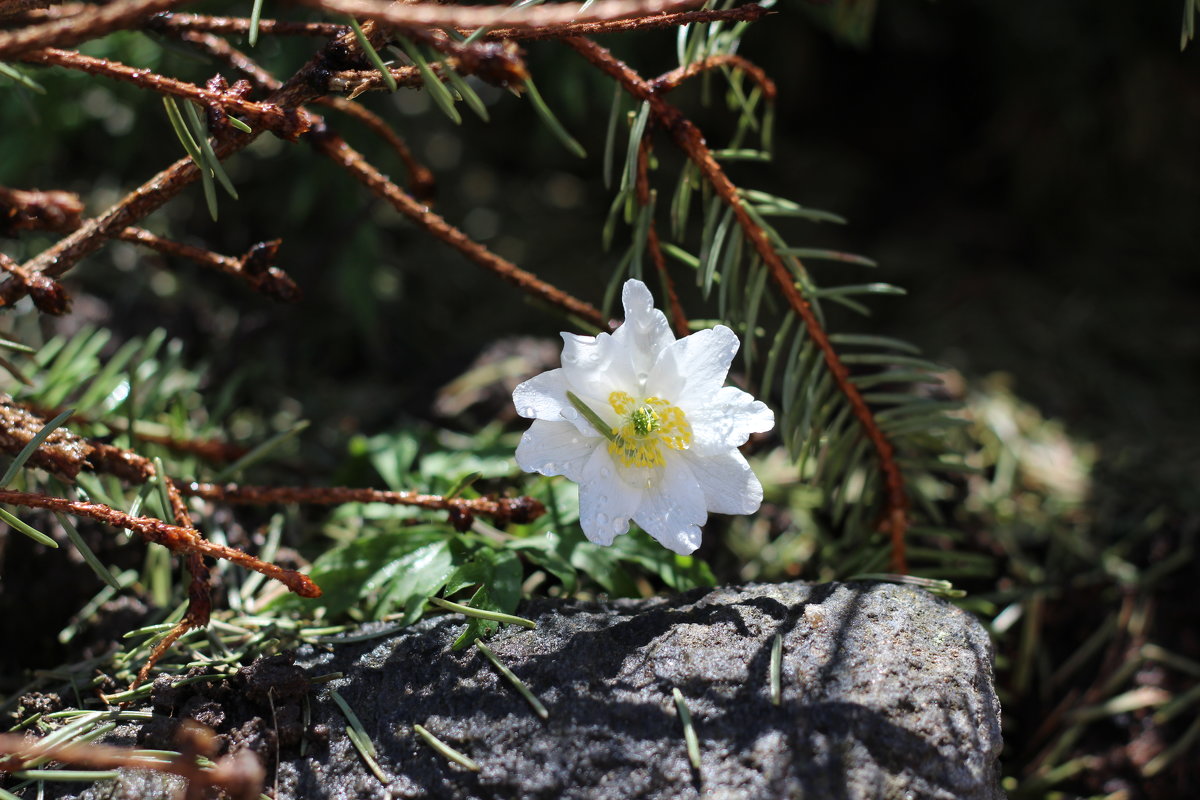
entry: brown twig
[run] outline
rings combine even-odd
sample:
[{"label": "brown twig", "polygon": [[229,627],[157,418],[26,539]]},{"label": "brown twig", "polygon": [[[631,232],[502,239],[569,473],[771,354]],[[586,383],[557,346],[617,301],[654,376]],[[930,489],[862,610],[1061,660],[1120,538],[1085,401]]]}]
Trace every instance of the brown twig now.
[{"label": "brown twig", "polygon": [[194,482],[188,483],[177,482],[178,488],[183,494],[222,503],[255,505],[276,504],[304,504],[333,505],[347,503],[382,503],[394,505],[406,505],[451,512],[453,520],[481,516],[490,518],[498,525],[509,523],[523,524],[533,521],[545,513],[545,507],[532,497],[489,497],[472,499],[452,498],[409,491],[389,491],[366,488],[332,487],[295,487],[220,485]]},{"label": "brown twig", "polygon": [[[32,273],[37,272],[56,277],[72,268],[78,261],[101,247],[114,232],[135,224],[174,197],[190,184],[199,179],[200,172],[190,157],[184,157],[157,174],[99,216],[86,221],[75,231],[21,266]],[[265,101],[287,109],[296,109],[315,95],[311,87],[315,75],[327,72],[325,51],[321,51]],[[213,146],[216,158],[223,159],[249,145],[263,130],[258,128],[253,134],[242,134],[226,129],[219,132]],[[24,285],[11,279],[0,286],[0,307],[12,304],[26,293]],[[353,42],[343,35],[326,47],[349,47]]]},{"label": "brown twig", "polygon": [[892,572],[907,573],[904,545],[907,522],[908,500],[903,476],[896,460],[893,445],[880,428],[871,410],[850,378],[849,371],[830,341],[808,300],[797,290],[793,276],[772,246],[768,236],[754,221],[746,210],[734,184],[727,177],[707,146],[699,129],[664,99],[654,86],[604,48],[585,38],[572,38],[565,41],[591,63],[615,79],[634,98],[648,103],[659,127],[668,132],[676,144],[700,170],[716,192],[731,209],[744,235],[768,269],[774,283],[792,310],[804,322],[808,335],[820,351],[838,389],[847,399],[857,420],[875,450],[884,479],[885,499],[881,527],[890,534],[892,543]]},{"label": "brown twig", "polygon": [[[246,35],[250,32],[252,24],[250,18],[216,16],[187,13],[169,13],[156,16],[147,21],[145,28],[162,32],[204,32],[218,34]],[[259,20],[258,27],[260,35],[280,35],[309,36],[326,38],[340,36],[349,30],[348,25],[329,22],[302,22],[282,21],[264,18]]]},{"label": "brown twig", "polygon": [[75,44],[93,39],[115,30],[137,27],[153,15],[184,4],[187,0],[117,0],[107,5],[95,6],[71,16],[6,32],[0,32],[0,60],[13,60],[30,51],[47,47],[69,47]]},{"label": "brown twig", "polygon": [[650,82],[654,92],[664,93],[678,87],[684,81],[705,71],[722,67],[729,67],[746,73],[758,84],[762,91],[764,99],[771,103],[775,100],[777,93],[776,85],[761,68],[741,56],[734,54],[717,54],[689,64],[671,71]]},{"label": "brown twig", "polygon": [[36,493],[0,490],[0,503],[33,508],[41,508],[96,520],[109,525],[138,533],[144,540],[165,546],[177,555],[193,553],[229,561],[283,583],[291,591],[303,597],[312,598],[321,596],[321,589],[306,575],[265,562],[239,550],[207,541],[197,530],[167,523],[153,517],[135,517],[103,504],[83,501],[75,501]]},{"label": "brown twig", "polygon": [[[59,427],[46,438],[27,460],[27,465],[43,469],[71,480],[87,467],[94,448],[91,443],[64,427]],[[15,456],[46,426],[47,420],[18,404],[7,394],[0,393],[0,450]]]},{"label": "brown twig", "polygon": [[339,136],[328,131],[311,137],[315,147],[345,169],[375,194],[387,201],[400,212],[440,240],[457,250],[473,262],[519,288],[528,294],[552,304],[598,328],[607,327],[603,316],[598,309],[547,283],[499,256],[471,239],[420,203],[380,172]]},{"label": "brown twig", "polygon": [[[0,773],[17,772],[48,760],[83,768],[99,770],[118,768],[162,772],[181,776],[188,781],[187,798],[202,798],[211,787],[221,788],[236,800],[253,800],[259,796],[265,777],[263,765],[249,748],[217,758],[217,743],[212,732],[186,719],[180,734],[180,754],[173,756],[146,757],[128,749],[113,746],[79,742],[52,744],[20,734],[0,734],[0,752],[6,755],[0,759]],[[203,756],[213,762],[211,768],[200,769],[196,756]]]},{"label": "brown twig", "polygon": [[31,271],[18,264],[5,254],[0,253],[0,271],[7,273],[29,294],[38,310],[53,315],[62,315],[70,309],[70,297],[59,283],[39,272]]},{"label": "brown twig", "polygon": [[[751,3],[729,9],[686,11],[599,22],[569,22],[558,24],[544,24],[531,28],[502,27],[494,28],[482,37],[489,40],[514,39],[525,40],[558,39],[575,36],[592,36],[604,34],[660,29],[716,21],[754,21],[771,13],[767,8]],[[461,33],[471,33],[470,29],[460,29]]]},{"label": "brown twig", "polygon": [[280,82],[243,52],[235,48],[224,39],[214,34],[187,30],[165,29],[165,33],[178,36],[180,40],[190,44],[245,75],[250,81],[260,88],[273,91],[279,88]]},{"label": "brown twig", "polygon": [[256,243],[240,258],[225,256],[197,247],[165,239],[141,228],[128,227],[116,233],[115,238],[145,246],[164,254],[188,259],[204,266],[218,270],[244,281],[255,290],[282,302],[297,302],[301,296],[301,290],[283,270],[271,265],[281,244],[281,240]]},{"label": "brown twig", "polygon": [[431,202],[435,193],[435,179],[432,171],[416,160],[404,140],[395,132],[391,126],[376,114],[360,104],[345,98],[337,97],[325,97],[315,100],[314,104],[328,107],[352,117],[363,123],[367,128],[388,143],[403,163],[409,174],[412,195],[422,201]]},{"label": "brown twig", "polygon": [[702,4],[703,0],[599,0],[586,13],[580,13],[580,6],[571,2],[515,8],[504,6],[467,6],[445,5],[428,2],[400,3],[376,2],[369,0],[297,0],[302,5],[376,20],[390,25],[404,27],[428,26],[473,28],[503,25],[507,27],[528,28],[574,22],[605,21],[639,17],[691,8]]},{"label": "brown twig", "polygon": [[303,113],[271,103],[262,103],[246,100],[236,91],[221,92],[157,74],[149,69],[132,67],[109,59],[95,58],[71,51],[54,48],[45,48],[24,53],[19,57],[22,62],[54,65],[127,82],[158,93],[197,101],[208,107],[215,106],[227,113],[242,117],[253,128],[266,128],[280,136],[293,141],[308,130],[310,121]]},{"label": "brown twig", "polygon": [[10,236],[20,230],[40,230],[67,232],[78,227],[83,209],[83,204],[77,194],[63,191],[18,190],[0,186],[0,236]]},{"label": "brown twig", "polygon": [[[155,645],[129,688],[135,688],[146,680],[154,666],[176,641],[190,629],[208,626],[211,616],[211,573],[201,553],[193,550],[184,555],[185,568],[189,574],[188,601],[184,617]],[[167,476],[160,476],[164,483],[173,518],[178,526],[189,529],[195,528],[185,502],[176,485]]]}]

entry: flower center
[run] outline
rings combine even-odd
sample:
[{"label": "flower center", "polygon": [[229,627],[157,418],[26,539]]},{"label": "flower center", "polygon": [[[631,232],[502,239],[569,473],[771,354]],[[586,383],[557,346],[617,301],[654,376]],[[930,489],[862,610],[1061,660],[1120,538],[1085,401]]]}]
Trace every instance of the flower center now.
[{"label": "flower center", "polygon": [[655,395],[638,401],[625,392],[612,392],[608,399],[611,407],[622,418],[619,427],[613,428],[609,451],[627,467],[660,467],[666,465],[662,446],[679,451],[687,449],[692,442],[692,430],[683,411]]}]

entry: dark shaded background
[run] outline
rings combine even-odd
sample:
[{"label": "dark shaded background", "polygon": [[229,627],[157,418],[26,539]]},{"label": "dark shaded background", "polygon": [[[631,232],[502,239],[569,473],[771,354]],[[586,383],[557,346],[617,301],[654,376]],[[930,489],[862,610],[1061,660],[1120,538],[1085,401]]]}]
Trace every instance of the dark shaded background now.
[{"label": "dark shaded background", "polygon": [[[1179,53],[1179,4],[1071,0],[1049,3],[894,0],[881,7],[870,42],[862,50],[839,42],[791,3],[750,30],[742,50],[780,83],[777,164],[736,168],[736,181],[848,217],[849,226],[796,226],[788,236],[796,245],[843,248],[878,259],[880,270],[813,265],[818,282],[884,280],[907,287],[910,296],[876,301],[869,321],[834,316],[832,327],[902,336],[963,373],[970,385],[997,371],[1009,374],[1016,393],[1098,450],[1088,534],[1101,543],[1160,517],[1163,534],[1135,554],[1140,567],[1195,544],[1200,526],[1200,328],[1194,320],[1200,307],[1200,45]],[[494,338],[523,332],[550,336],[563,322],[414,229],[310,151],[265,140],[228,164],[243,199],[222,198],[220,223],[209,222],[197,186],[149,222],[224,253],[241,253],[255,240],[284,237],[279,263],[304,287],[305,299],[295,306],[276,306],[231,281],[118,244],[82,264],[65,281],[79,295],[74,322],[93,319],[133,336],[161,325],[189,343],[189,356],[210,366],[215,384],[242,373],[242,403],[264,409],[299,406],[332,469],[350,433],[386,431],[404,419],[428,416],[433,394]],[[495,250],[595,303],[619,253],[599,252],[600,226],[611,195],[600,185],[598,158],[576,161],[547,134],[524,101],[496,96],[491,126],[470,117],[456,129],[414,92],[367,101],[395,125],[439,176],[438,211]],[[38,73],[52,92],[26,106],[7,89],[0,97],[0,184],[81,191],[94,212],[179,154],[156,100],[124,86]],[[560,45],[529,45],[530,64],[551,104],[594,157],[601,153],[611,89]],[[1181,653],[1200,658],[1193,564],[1157,597],[1156,637]],[[1108,597],[1067,593],[1047,641],[1073,641],[1086,634]],[[646,76],[672,67],[673,34],[642,34],[611,44]],[[1117,767],[1085,789],[1099,793],[1133,785],[1134,796],[1167,797],[1196,776],[1195,766],[1144,790]],[[1049,698],[1029,696],[1007,704],[1010,743],[1034,730]],[[700,87],[687,87],[676,98],[718,143],[730,128],[725,112],[699,108]],[[313,43],[267,41],[259,47],[263,61],[299,65]],[[363,131],[347,123],[347,137],[395,177],[403,168]],[[212,69],[171,51],[159,69],[202,80]],[[129,38],[120,57],[152,67],[157,52]],[[5,252],[26,258],[46,244],[31,236]],[[676,163],[661,136],[657,145],[667,167]]]}]

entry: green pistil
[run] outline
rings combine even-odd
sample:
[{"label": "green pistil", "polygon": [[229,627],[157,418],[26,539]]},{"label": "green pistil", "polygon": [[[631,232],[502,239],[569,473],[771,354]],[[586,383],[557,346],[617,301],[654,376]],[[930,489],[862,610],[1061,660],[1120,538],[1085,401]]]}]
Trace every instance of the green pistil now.
[{"label": "green pistil", "polygon": [[641,406],[632,412],[630,417],[635,433],[640,437],[645,437],[659,429],[661,424],[659,416],[655,410],[648,406]]}]

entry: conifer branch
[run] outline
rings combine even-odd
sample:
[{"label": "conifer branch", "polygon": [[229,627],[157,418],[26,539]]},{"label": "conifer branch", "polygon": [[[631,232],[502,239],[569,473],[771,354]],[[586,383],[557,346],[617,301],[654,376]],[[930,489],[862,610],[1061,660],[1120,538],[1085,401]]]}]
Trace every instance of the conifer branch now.
[{"label": "conifer branch", "polygon": [[791,309],[803,322],[810,338],[816,345],[839,392],[844,396],[876,454],[885,483],[885,499],[881,528],[890,534],[892,542],[892,571],[900,573],[907,572],[904,548],[908,503],[904,479],[891,442],[883,432],[857,386],[851,381],[849,371],[831,342],[809,301],[800,292],[790,271],[772,245],[768,235],[747,212],[737,190],[715,159],[696,126],[665,100],[656,88],[604,48],[585,38],[571,38],[564,41],[591,63],[615,79],[635,99],[649,103],[653,117],[695,165],[732,212],[745,237],[769,271],[772,281]]}]

